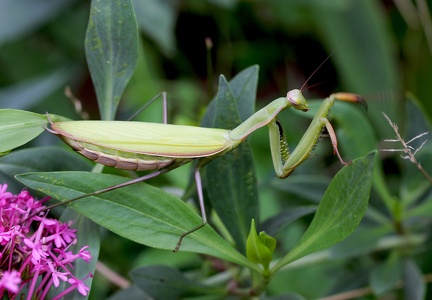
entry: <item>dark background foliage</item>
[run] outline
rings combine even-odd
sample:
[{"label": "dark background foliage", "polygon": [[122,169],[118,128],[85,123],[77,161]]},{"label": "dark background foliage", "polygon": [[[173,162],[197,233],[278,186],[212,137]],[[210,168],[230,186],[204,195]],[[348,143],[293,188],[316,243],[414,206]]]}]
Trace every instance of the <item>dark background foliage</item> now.
[{"label": "dark background foliage", "polygon": [[[258,108],[285,94],[290,89],[302,87],[308,78],[313,75],[305,87],[306,98],[323,98],[334,92],[345,91],[361,94],[369,101],[368,117],[377,136],[377,144],[388,138],[393,138],[394,132],[380,113],[384,111],[405,132],[408,124],[405,93],[409,91],[418,98],[426,119],[432,115],[432,104],[430,97],[432,74],[432,43],[430,13],[421,0],[414,3],[410,1],[292,0],[251,1],[217,0],[198,1],[190,0],[159,0],[143,1],[135,0],[134,5],[141,33],[140,54],[137,68],[125,92],[117,118],[125,119],[155,95],[164,90],[168,91],[170,123],[198,125],[202,117],[206,106],[215,94],[219,73],[229,78],[252,65],[259,65]],[[95,93],[85,59],[84,40],[89,17],[90,1],[66,0],[0,1],[0,107],[5,108],[17,108],[42,113],[48,112],[79,119],[72,102],[64,93],[64,86],[70,86],[73,94],[81,102],[83,111],[93,119],[99,119]],[[363,259],[356,259],[346,264],[335,262],[325,266],[313,266],[276,278],[270,288],[270,293],[283,292],[285,282],[290,282],[290,290],[313,298],[331,291],[337,292],[341,290],[327,274],[341,274],[339,266],[345,270],[358,269],[359,282],[352,289],[366,285],[359,274],[366,273],[367,267],[385,259],[386,252]],[[183,253],[173,256],[150,249],[143,251],[141,246],[106,233],[100,259],[107,261],[113,269],[125,275],[134,266],[162,262],[186,269],[193,269],[201,262],[197,256]],[[266,131],[262,130],[250,137],[261,189],[260,200],[264,204],[260,216],[264,220],[279,209],[270,199],[281,191],[273,191],[269,182],[274,178]],[[323,160],[311,159],[295,174],[302,175],[329,175],[336,170],[330,144],[326,141],[314,151],[314,156],[321,156]],[[281,116],[291,145],[295,145],[304,132],[309,120],[285,111]],[[383,156],[385,174],[392,192],[399,193],[399,182],[404,166],[395,157]],[[189,169],[175,171],[159,181],[166,185],[183,188],[187,186]],[[160,108],[156,105],[139,116],[141,120],[160,122]],[[303,228],[301,224],[286,233],[286,244],[292,244]],[[99,295],[106,295],[111,292],[103,278],[94,282]],[[46,134],[35,140],[34,145],[48,145],[58,141]],[[424,273],[431,272],[431,260],[422,256],[421,267]],[[323,284],[311,287],[311,278]],[[311,187],[298,185],[304,192]],[[329,55],[329,60],[320,66]]]}]

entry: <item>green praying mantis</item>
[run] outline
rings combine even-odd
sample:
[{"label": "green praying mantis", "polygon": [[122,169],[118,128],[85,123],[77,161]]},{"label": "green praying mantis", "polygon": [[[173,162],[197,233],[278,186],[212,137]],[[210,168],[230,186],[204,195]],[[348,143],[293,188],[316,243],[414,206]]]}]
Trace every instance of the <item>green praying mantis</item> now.
[{"label": "green praying mantis", "polygon": [[77,121],[53,122],[49,119],[51,128],[47,130],[60,138],[74,150],[90,160],[104,165],[121,169],[141,171],[146,170],[153,170],[154,172],[121,184],[109,187],[75,198],[65,201],[69,202],[90,196],[105,193],[112,190],[150,179],[179,167],[192,161],[197,160],[194,174],[202,219],[202,223],[181,235],[174,251],[178,251],[184,237],[206,225],[207,221],[200,172],[202,168],[211,161],[233,150],[243,142],[251,133],[265,125],[269,125],[269,135],[271,154],[276,175],[281,178],[287,178],[301,163],[306,160],[320,137],[322,129],[326,126],[334,151],[343,165],[349,164],[341,158],[338,150],[336,135],[332,126],[327,118],[328,113],[336,100],[358,103],[366,105],[365,100],[356,94],[346,93],[336,93],[331,95],[323,101],[307,130],[294,151],[290,154],[282,127],[276,116],[283,110],[292,107],[297,110],[308,111],[309,106],[300,89],[295,89],[288,92],[286,97],[280,97],[255,113],[233,130],[167,124],[166,111],[166,93],[163,97],[164,103],[164,123],[154,123],[127,121]]}]

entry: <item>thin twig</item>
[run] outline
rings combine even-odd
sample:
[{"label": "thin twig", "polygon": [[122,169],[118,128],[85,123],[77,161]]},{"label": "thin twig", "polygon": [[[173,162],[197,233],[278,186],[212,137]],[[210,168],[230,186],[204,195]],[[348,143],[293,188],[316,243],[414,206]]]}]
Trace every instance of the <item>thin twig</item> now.
[{"label": "thin twig", "polygon": [[416,153],[426,144],[427,140],[423,141],[423,143],[416,149],[408,144],[415,140],[420,138],[429,133],[430,132],[425,132],[418,135],[406,142],[402,138],[399,133],[397,124],[392,122],[388,116],[384,112],[383,114],[395,132],[396,136],[396,139],[386,139],[385,142],[398,142],[402,144],[403,148],[401,149],[380,149],[380,151],[395,152],[403,152],[407,154],[405,156],[401,155],[402,158],[405,159],[410,160],[422,173],[428,180],[432,185],[432,178],[422,167],[415,157]]},{"label": "thin twig", "polygon": [[[363,297],[368,295],[373,294],[373,292],[372,288],[368,287],[358,289],[349,291],[337,294],[322,298],[319,299],[322,300],[345,300]],[[423,277],[423,281],[426,283],[432,282],[432,274],[425,274]],[[401,280],[395,284],[395,289],[399,289],[404,287],[404,282]]]},{"label": "thin twig", "polygon": [[96,265],[96,270],[99,272],[106,278],[111,282],[117,286],[123,289],[130,287],[131,283],[130,281],[123,277],[119,274],[115,272],[99,260]]},{"label": "thin twig", "polygon": [[75,112],[79,115],[80,115],[83,120],[88,120],[89,118],[89,117],[88,113],[83,110],[82,104],[81,100],[80,100],[74,96],[71,90],[70,86],[66,86],[64,92],[65,96],[69,98],[73,104],[74,106]]}]

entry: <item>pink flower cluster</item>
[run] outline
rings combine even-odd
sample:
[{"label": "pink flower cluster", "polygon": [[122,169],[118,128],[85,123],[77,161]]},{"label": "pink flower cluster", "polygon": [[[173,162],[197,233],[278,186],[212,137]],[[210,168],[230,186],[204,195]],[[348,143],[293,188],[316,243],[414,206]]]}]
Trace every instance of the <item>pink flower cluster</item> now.
[{"label": "pink flower cluster", "polygon": [[81,280],[72,275],[73,261],[80,258],[87,262],[91,260],[92,256],[85,245],[76,255],[68,250],[76,241],[76,229],[69,228],[73,223],[64,224],[54,219],[50,219],[43,216],[31,216],[43,208],[41,202],[34,199],[29,192],[24,190],[17,195],[7,192],[7,184],[0,185],[0,298],[7,296],[12,299],[46,299],[48,292],[52,286],[59,287],[60,281],[69,282],[69,286],[52,299],[58,299],[76,289],[83,295],[88,295],[89,288],[82,282],[93,274],[89,274]]}]

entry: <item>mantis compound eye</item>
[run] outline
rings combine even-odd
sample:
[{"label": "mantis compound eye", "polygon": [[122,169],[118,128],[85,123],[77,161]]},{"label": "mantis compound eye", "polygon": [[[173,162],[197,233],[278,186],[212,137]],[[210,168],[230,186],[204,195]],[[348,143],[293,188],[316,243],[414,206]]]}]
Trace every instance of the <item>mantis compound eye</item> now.
[{"label": "mantis compound eye", "polygon": [[294,108],[298,110],[303,110],[301,111],[307,112],[309,109],[309,107],[306,100],[303,96],[301,91],[297,89],[293,89],[287,93],[287,98]]}]

